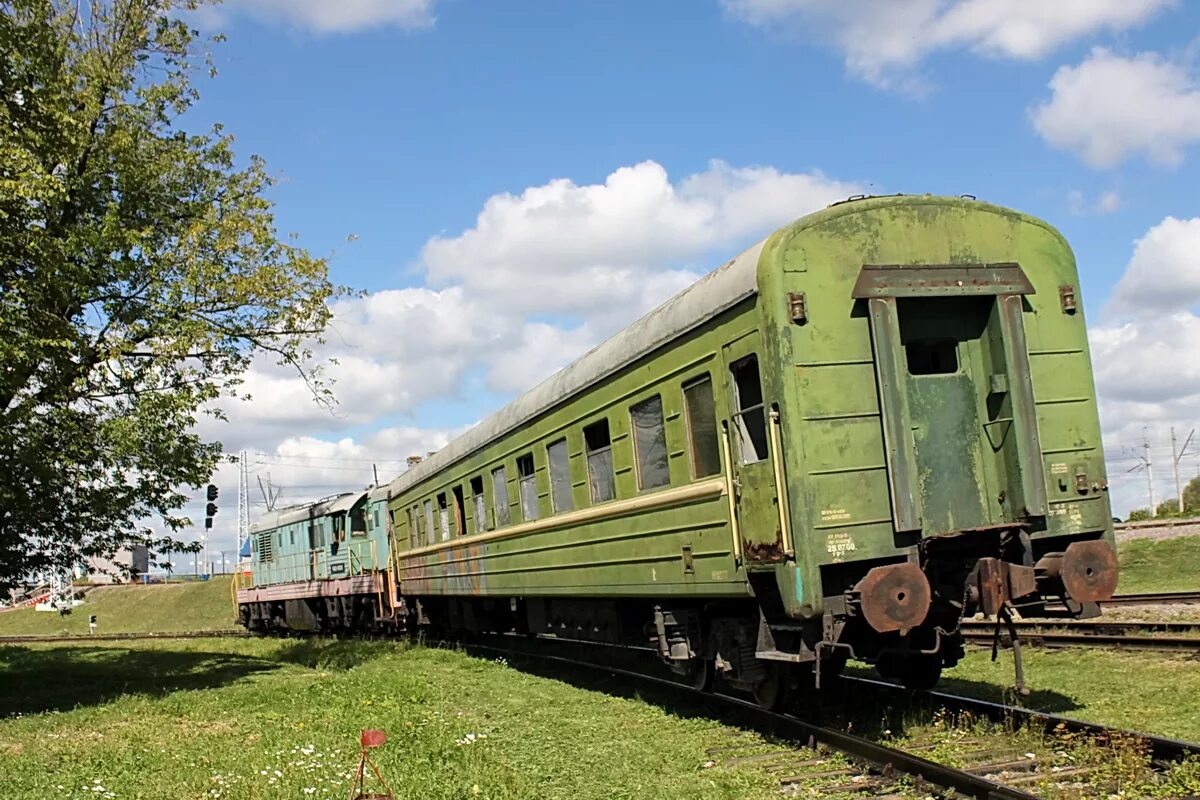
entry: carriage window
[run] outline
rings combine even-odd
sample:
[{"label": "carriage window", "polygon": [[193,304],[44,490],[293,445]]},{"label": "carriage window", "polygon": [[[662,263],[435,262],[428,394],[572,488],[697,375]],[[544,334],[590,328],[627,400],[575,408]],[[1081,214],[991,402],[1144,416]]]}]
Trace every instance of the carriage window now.
[{"label": "carriage window", "polygon": [[492,471],[493,493],[493,509],[496,527],[506,526],[511,522],[505,468],[501,466]]},{"label": "carriage window", "polygon": [[551,494],[553,509],[555,513],[573,510],[573,501],[567,440],[563,438],[547,446],[547,452],[551,485]]},{"label": "carriage window", "polygon": [[630,412],[634,430],[634,440],[639,489],[644,490],[666,485],[670,482],[661,396],[656,395],[631,407]]},{"label": "carriage window", "polygon": [[377,507],[373,512],[373,528],[376,529],[380,526],[380,515],[379,510]]},{"label": "carriage window", "polygon": [[440,492],[437,496],[438,510],[438,528],[440,539],[444,541],[451,537],[449,512],[446,494]]},{"label": "carriage window", "polygon": [[431,499],[424,500],[424,528],[422,532],[422,539],[423,543],[427,543],[434,538],[434,524],[433,503]]},{"label": "carriage window", "polygon": [[532,453],[517,457],[516,461],[519,481],[519,491],[523,520],[530,521],[538,519],[538,502],[534,461]]},{"label": "carriage window", "polygon": [[604,419],[585,427],[583,431],[587,461],[588,479],[590,494],[592,503],[606,502],[615,498],[615,481],[608,419]]},{"label": "carriage window", "polygon": [[752,355],[732,364],[730,368],[733,379],[736,411],[734,417],[737,433],[740,459],[742,464],[763,461],[768,457],[765,409],[763,400],[757,356]]},{"label": "carriage window", "polygon": [[474,532],[478,533],[488,530],[486,518],[486,509],[484,493],[484,484],[482,476],[471,477],[470,486],[473,499],[474,528]]},{"label": "carriage window", "polygon": [[717,433],[715,405],[711,378],[707,375],[684,386],[683,391],[686,410],[688,435],[692,461],[692,474],[695,479],[720,473],[721,465]]},{"label": "carriage window", "polygon": [[916,375],[951,374],[958,371],[956,340],[920,340],[908,342],[905,346],[909,374]]},{"label": "carriage window", "polygon": [[408,538],[410,548],[415,548],[417,545],[417,534],[415,522],[414,509],[409,507],[406,511],[406,515],[408,530]]},{"label": "carriage window", "polygon": [[466,523],[465,519],[466,511],[463,486],[459,485],[453,488],[455,521],[456,526],[455,533],[458,537],[466,534]]}]

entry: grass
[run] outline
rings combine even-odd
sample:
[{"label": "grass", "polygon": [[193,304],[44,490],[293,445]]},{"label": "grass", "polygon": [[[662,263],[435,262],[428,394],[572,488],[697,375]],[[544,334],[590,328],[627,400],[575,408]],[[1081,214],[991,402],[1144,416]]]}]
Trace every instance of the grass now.
[{"label": "grass", "polygon": [[64,645],[0,648],[0,757],[6,800],[54,798],[189,798],[346,798],[350,776],[356,764],[359,729],[382,728],[390,739],[375,758],[398,798],[767,798],[779,792],[770,776],[757,770],[705,766],[706,749],[761,738],[708,718],[676,714],[637,698],[587,691],[553,679],[514,670],[503,663],[399,643],[266,640],[213,640],[196,642],[138,642],[136,646]]},{"label": "grass", "polygon": [[230,583],[228,577],[217,577],[211,580],[182,583],[92,587],[85,596],[85,603],[66,615],[29,608],[0,612],[0,635],[35,634],[87,634],[89,615],[97,615],[98,633],[155,632],[173,632],[229,629],[234,627],[230,595]]},{"label": "grass", "polygon": [[[1024,648],[1027,682],[1034,692],[1020,703],[1028,707],[1102,724],[1200,742],[1200,666],[1193,656],[1155,653],[1151,655],[1090,648],[1051,650]],[[1005,650],[996,662],[990,662],[990,651],[972,650],[958,666],[944,673],[941,690],[996,701],[1014,701],[1005,689],[1013,684],[1012,654]]]},{"label": "grass", "polygon": [[1200,536],[1185,536],[1167,539],[1134,539],[1119,543],[1118,550],[1121,572],[1117,592],[1122,593],[1184,591],[1200,589]]}]

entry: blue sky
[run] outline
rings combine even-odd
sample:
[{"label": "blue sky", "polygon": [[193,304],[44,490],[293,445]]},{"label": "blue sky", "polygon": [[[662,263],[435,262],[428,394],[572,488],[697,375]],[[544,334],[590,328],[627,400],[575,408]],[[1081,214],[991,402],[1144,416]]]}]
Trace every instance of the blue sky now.
[{"label": "blue sky", "polygon": [[[231,448],[256,451],[255,470],[284,485],[289,500],[362,480],[374,460],[389,479],[407,454],[433,447],[778,225],[848,192],[970,194],[1042,217],[1061,229],[1077,251],[1096,356],[1113,475],[1136,463],[1123,449],[1149,431],[1158,474],[1169,475],[1168,428],[1200,425],[1200,365],[1200,321],[1200,213],[1196,163],[1200,138],[1200,4],[1157,0],[911,0],[690,0],[686,2],[474,2],[459,0],[231,0],[198,18],[205,30],[229,36],[214,52],[221,76],[200,81],[202,100],[188,124],[219,120],[236,135],[239,154],[261,154],[282,180],[274,192],[279,226],[329,261],[335,280],[372,293],[365,301],[341,305],[337,330],[325,352],[355,362],[335,371],[344,405],[335,418],[309,407],[289,377],[265,367],[254,381],[257,409],[238,409],[220,435]],[[1116,507],[1146,501],[1131,475],[1113,480]],[[666,224],[644,228],[619,210],[628,203]],[[588,287],[620,279],[638,285],[592,295]],[[372,369],[390,383],[348,390]],[[403,337],[414,341],[390,355],[381,352]],[[237,479],[222,472],[229,497]]]}]

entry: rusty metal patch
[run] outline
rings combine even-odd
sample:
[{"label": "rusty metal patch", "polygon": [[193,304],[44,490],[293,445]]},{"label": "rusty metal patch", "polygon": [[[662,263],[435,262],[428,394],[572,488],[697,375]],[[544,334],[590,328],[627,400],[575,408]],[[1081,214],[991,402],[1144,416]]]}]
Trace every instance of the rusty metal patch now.
[{"label": "rusty metal patch", "polygon": [[919,625],[924,621],[931,603],[931,590],[926,576],[916,564],[908,563],[875,567],[857,584],[863,615],[872,628],[881,633],[896,631],[904,632]]},{"label": "rusty metal patch", "polygon": [[1061,578],[1069,596],[1078,602],[1095,602],[1110,599],[1115,591],[1119,575],[1119,567],[1114,550],[1105,540],[1073,542],[1064,552],[1061,569]]},{"label": "rusty metal patch", "polygon": [[851,294],[853,298],[1027,294],[1035,294],[1034,287],[1017,263],[980,264],[864,265]]}]

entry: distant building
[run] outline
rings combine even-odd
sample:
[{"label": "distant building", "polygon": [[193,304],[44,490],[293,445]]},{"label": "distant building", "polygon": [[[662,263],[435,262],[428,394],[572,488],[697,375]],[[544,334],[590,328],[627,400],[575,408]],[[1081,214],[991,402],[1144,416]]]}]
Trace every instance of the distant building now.
[{"label": "distant building", "polygon": [[131,548],[118,551],[111,559],[95,557],[86,559],[86,569],[83,579],[90,583],[98,583],[107,584],[127,582],[131,579],[131,571],[134,579],[149,572],[149,551],[146,545],[136,545]]}]

